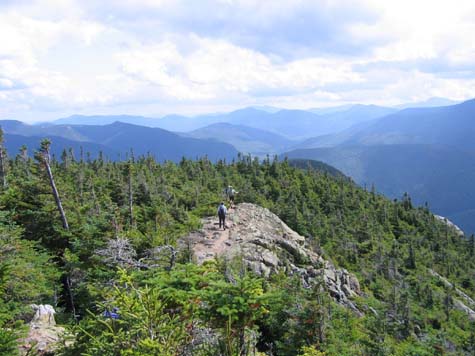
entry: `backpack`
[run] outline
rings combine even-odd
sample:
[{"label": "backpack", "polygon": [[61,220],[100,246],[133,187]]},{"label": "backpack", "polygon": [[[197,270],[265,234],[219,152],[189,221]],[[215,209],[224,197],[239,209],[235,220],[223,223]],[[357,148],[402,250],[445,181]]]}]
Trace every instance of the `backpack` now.
[{"label": "backpack", "polygon": [[220,205],[218,209],[218,215],[225,215],[226,211],[226,209],[224,205]]}]

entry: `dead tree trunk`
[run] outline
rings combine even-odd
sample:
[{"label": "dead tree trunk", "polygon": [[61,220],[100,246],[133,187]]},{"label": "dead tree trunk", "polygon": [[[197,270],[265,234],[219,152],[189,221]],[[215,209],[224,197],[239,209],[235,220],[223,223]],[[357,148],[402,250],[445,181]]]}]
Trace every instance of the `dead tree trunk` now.
[{"label": "dead tree trunk", "polygon": [[69,230],[69,226],[67,220],[59,195],[57,188],[55,184],[53,175],[51,169],[51,168],[48,162],[45,162],[45,164],[50,183],[53,193],[57,207],[60,213],[63,226],[64,230]]},{"label": "dead tree trunk", "polygon": [[133,197],[132,178],[132,163],[129,163],[128,168],[128,196],[129,206],[130,222],[130,226],[132,227],[134,222],[133,209]]},{"label": "dead tree trunk", "polygon": [[[51,141],[47,139],[43,139],[41,143],[39,152],[34,156],[40,163],[44,165],[49,181],[56,204],[56,205],[61,217],[63,228],[67,231],[69,231],[69,227],[66,216],[61,201],[58,190],[56,186],[50,164],[50,149]],[[74,319],[77,320],[76,310],[75,305],[74,296],[72,288],[73,286],[71,278],[71,271],[65,271],[62,277],[62,280],[65,292],[66,302],[72,313]],[[66,263],[63,259],[63,263],[67,264]],[[64,252],[63,250],[61,256]]]},{"label": "dead tree trunk", "polygon": [[50,164],[50,156],[49,149],[51,142],[48,140],[42,140],[41,145],[40,152],[42,161],[46,169],[53,195],[59,212],[61,217],[63,227],[65,230],[69,230],[69,226],[67,220],[65,212],[62,205],[58,190],[55,183]]},{"label": "dead tree trunk", "polygon": [[6,152],[4,146],[3,130],[0,127],[0,171],[2,186],[4,190],[7,186],[6,171]]},{"label": "dead tree trunk", "polygon": [[3,145],[1,145],[0,148],[0,172],[2,184],[3,188],[5,189],[7,186],[6,171],[5,166],[6,164],[5,151],[3,147]]},{"label": "dead tree trunk", "polygon": [[19,160],[20,158],[24,170],[25,176],[29,178],[30,176],[29,161],[27,149],[26,145],[22,145],[20,149]]}]

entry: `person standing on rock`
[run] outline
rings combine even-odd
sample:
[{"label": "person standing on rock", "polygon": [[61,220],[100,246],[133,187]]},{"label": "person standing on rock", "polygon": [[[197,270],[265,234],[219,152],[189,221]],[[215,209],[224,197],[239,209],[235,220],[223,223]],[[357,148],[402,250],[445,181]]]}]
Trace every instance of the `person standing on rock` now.
[{"label": "person standing on rock", "polygon": [[230,185],[228,187],[224,189],[224,193],[228,199],[231,207],[234,206],[235,194],[239,193]]},{"label": "person standing on rock", "polygon": [[226,230],[225,220],[227,211],[226,207],[224,204],[224,202],[221,202],[218,208],[218,211],[217,211],[219,219],[219,228],[221,228],[221,224],[223,226],[223,230]]}]

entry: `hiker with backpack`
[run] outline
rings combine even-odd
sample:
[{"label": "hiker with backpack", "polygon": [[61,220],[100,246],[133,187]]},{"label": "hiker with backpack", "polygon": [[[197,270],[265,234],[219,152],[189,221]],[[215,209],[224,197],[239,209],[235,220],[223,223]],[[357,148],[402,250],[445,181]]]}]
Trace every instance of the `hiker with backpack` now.
[{"label": "hiker with backpack", "polygon": [[219,228],[221,228],[221,223],[223,227],[223,230],[226,230],[225,220],[227,211],[226,207],[224,204],[224,202],[221,202],[218,208],[218,211],[217,211],[219,219]]},{"label": "hiker with backpack", "polygon": [[231,207],[235,205],[234,204],[235,194],[239,193],[230,185],[228,187],[224,189],[224,193],[228,199],[230,203]]}]

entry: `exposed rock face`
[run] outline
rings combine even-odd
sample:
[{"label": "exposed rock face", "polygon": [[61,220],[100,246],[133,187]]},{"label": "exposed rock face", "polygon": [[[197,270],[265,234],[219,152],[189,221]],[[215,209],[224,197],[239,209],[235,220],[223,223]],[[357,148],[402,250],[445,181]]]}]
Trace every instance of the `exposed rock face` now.
[{"label": "exposed rock face", "polygon": [[56,326],[55,317],[54,319],[55,309],[50,305],[32,305],[31,307],[36,311],[34,316],[29,325],[30,329],[27,337],[21,341],[20,350],[22,354],[34,354],[45,355],[54,351],[65,332],[64,328]]},{"label": "exposed rock face", "polygon": [[278,272],[283,271],[290,275],[300,275],[304,285],[309,286],[318,279],[323,279],[332,297],[338,302],[351,308],[359,313],[351,299],[361,293],[359,283],[356,277],[343,269],[337,269],[329,261],[325,260],[306,245],[305,238],[289,228],[285,223],[269,210],[253,204],[243,203],[229,210],[226,220],[227,230],[218,229],[218,217],[209,217],[202,220],[203,228],[182,239],[183,244],[191,245],[196,259],[200,264],[207,260],[213,259],[217,255],[227,259],[242,258],[245,264],[256,273],[265,277]]},{"label": "exposed rock face", "polygon": [[448,227],[452,229],[460,236],[464,236],[464,234],[463,230],[451,221],[446,218],[442,216],[436,215],[434,215],[435,218],[440,221],[445,223]]},{"label": "exposed rock face", "polygon": [[459,310],[467,314],[471,321],[475,321],[475,311],[472,309],[475,309],[475,300],[474,300],[464,292],[457,288],[444,277],[439,274],[431,269],[427,270],[432,276],[436,277],[448,288],[454,291],[455,293],[462,301],[453,297],[453,301],[455,309]]}]

